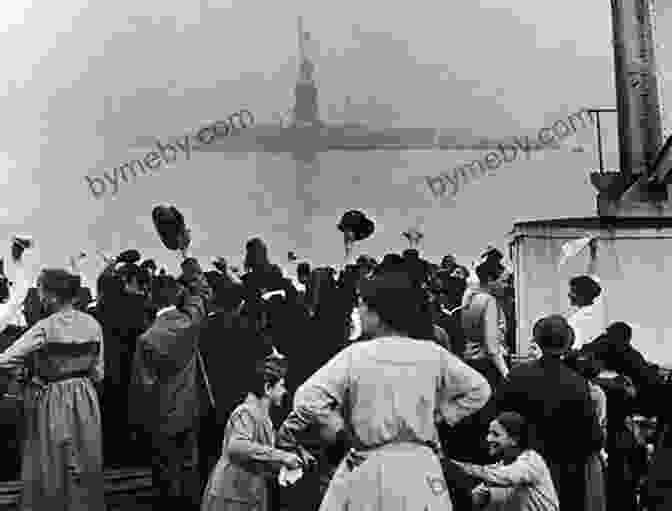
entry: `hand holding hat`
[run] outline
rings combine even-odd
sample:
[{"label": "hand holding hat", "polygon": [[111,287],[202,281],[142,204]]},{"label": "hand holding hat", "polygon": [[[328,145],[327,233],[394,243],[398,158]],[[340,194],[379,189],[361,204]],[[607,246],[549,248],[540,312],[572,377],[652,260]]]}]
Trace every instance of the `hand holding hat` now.
[{"label": "hand holding hat", "polygon": [[179,250],[184,253],[189,246],[191,241],[190,232],[185,223],[184,218],[180,211],[173,206],[168,206],[161,205],[154,207],[152,213],[152,217],[154,225],[164,246],[170,250]]},{"label": "hand holding hat", "polygon": [[402,236],[408,240],[410,248],[417,248],[419,244],[424,237],[423,233],[419,231],[419,229],[413,227],[402,233]]},{"label": "hand holding hat", "polygon": [[364,213],[358,210],[350,210],[350,211],[345,212],[337,226],[340,231],[350,238],[348,241],[360,241],[369,237],[372,235],[375,229],[375,225],[373,221],[368,218]]},{"label": "hand holding hat", "polygon": [[27,236],[20,235],[16,235],[12,237],[11,252],[12,258],[14,262],[19,262],[25,250],[29,249],[33,247],[34,243],[31,237]]},{"label": "hand holding hat", "polygon": [[374,222],[367,217],[362,211],[356,210],[348,210],[342,217],[336,228],[343,232],[346,255],[346,259],[350,256],[352,247],[355,242],[360,241],[369,237],[373,234],[375,227]]},{"label": "hand holding hat", "polygon": [[135,264],[141,260],[141,255],[137,250],[133,249],[129,249],[124,251],[117,257],[116,262],[120,263],[129,264]]}]

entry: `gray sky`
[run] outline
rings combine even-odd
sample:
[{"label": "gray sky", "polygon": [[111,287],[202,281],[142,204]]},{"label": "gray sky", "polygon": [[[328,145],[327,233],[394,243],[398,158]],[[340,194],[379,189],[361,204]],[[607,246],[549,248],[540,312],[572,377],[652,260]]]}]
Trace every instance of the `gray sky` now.
[{"label": "gray sky", "polygon": [[[296,15],[304,15],[305,28],[319,43],[316,60],[322,115],[340,108],[347,94],[358,104],[373,96],[382,107],[368,111],[372,123],[419,127],[462,127],[481,135],[508,137],[522,133],[531,133],[584,106],[614,106],[613,56],[609,2],[502,0],[476,0],[455,5],[437,1],[391,2],[380,0],[342,0],[338,2],[248,0],[183,2],[150,0],[90,1],[13,0],[0,6],[0,50],[2,54],[0,172],[4,193],[0,209],[7,236],[20,229],[39,238],[44,263],[62,264],[67,254],[95,243],[104,249],[122,248],[128,231],[130,244],[150,249],[149,212],[157,200],[167,200],[196,211],[200,204],[196,185],[191,196],[182,191],[188,179],[202,187],[223,186],[194,171],[171,179],[153,178],[146,205],[129,191],[129,206],[94,200],[87,192],[82,179],[126,160],[128,147],[140,134],[164,137],[196,129],[204,122],[247,106],[261,122],[290,106],[296,66]],[[487,178],[477,185],[480,193],[460,200],[448,210],[452,218],[470,218],[469,225],[445,219],[448,211],[426,201],[426,212],[420,214],[428,225],[472,231],[464,246],[449,249],[466,257],[505,232],[524,210],[525,218],[588,215],[594,210],[592,189],[583,187],[580,204],[568,199],[585,180],[586,168],[575,168],[569,178],[555,176],[553,196],[527,193],[530,177],[512,170],[509,178]],[[658,7],[657,31],[662,78],[672,50],[665,47],[672,34],[672,8]],[[222,230],[240,207],[228,202],[220,205]],[[664,104],[671,104],[672,89],[664,84]],[[360,208],[377,207],[375,193]],[[617,138],[612,127],[607,143],[614,147]],[[435,240],[433,248],[437,255],[444,250]],[[496,227],[494,231],[490,217],[497,210]],[[437,232],[427,232],[428,239],[441,237]],[[117,233],[105,231],[112,225],[119,227]],[[665,111],[665,133],[670,125]],[[239,201],[248,200],[243,189]],[[199,228],[212,231],[203,221]],[[582,140],[592,141],[589,131]],[[242,248],[244,239],[234,241]]]}]

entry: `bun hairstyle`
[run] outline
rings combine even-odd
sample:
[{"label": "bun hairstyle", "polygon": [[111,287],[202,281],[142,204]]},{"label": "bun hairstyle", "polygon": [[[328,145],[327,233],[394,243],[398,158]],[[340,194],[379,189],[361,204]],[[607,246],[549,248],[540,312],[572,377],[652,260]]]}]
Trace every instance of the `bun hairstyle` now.
[{"label": "bun hairstyle", "polygon": [[423,316],[424,295],[422,290],[414,283],[407,273],[401,272],[385,272],[362,282],[360,286],[360,296],[367,306],[376,312],[383,321],[390,327],[399,332],[413,337],[412,333],[416,331],[419,324],[422,324]]},{"label": "bun hairstyle", "polygon": [[38,279],[38,285],[42,286],[45,292],[54,295],[61,303],[70,303],[76,300],[80,291],[81,285],[81,277],[74,275],[63,269],[44,269],[41,273]]},{"label": "bun hairstyle", "polygon": [[582,275],[570,279],[569,284],[570,288],[576,293],[576,295],[585,300],[587,303],[592,304],[600,295],[602,291],[601,285],[588,275]]}]

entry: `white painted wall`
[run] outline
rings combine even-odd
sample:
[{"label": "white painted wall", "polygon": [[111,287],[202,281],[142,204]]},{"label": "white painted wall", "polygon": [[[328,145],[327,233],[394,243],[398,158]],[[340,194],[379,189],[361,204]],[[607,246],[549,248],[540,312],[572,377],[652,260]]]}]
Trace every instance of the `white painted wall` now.
[{"label": "white painted wall", "polygon": [[565,313],[568,309],[568,280],[575,275],[584,274],[588,271],[589,249],[583,251],[562,266],[558,267],[562,244],[569,240],[581,237],[586,233],[598,235],[595,268],[603,289],[602,304],[606,324],[623,320],[633,327],[633,344],[649,361],[672,367],[672,348],[666,341],[672,340],[672,312],[669,293],[672,288],[672,271],[665,272],[665,267],[672,270],[672,227],[635,229],[631,228],[608,229],[590,228],[535,226],[517,224],[511,243],[512,259],[516,267],[516,282],[519,350],[523,353],[527,352],[534,322],[544,316],[553,313]]}]

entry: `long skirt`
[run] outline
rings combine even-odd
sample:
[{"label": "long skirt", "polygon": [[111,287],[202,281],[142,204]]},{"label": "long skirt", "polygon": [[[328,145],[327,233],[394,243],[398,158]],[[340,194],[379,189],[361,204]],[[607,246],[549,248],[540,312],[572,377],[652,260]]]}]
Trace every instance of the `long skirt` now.
[{"label": "long skirt", "polygon": [[47,385],[43,391],[30,386],[25,393],[26,433],[23,452],[22,473],[23,488],[21,507],[22,511],[105,511],[103,466],[102,461],[101,415],[97,394],[89,378],[74,378]]},{"label": "long skirt", "polygon": [[452,503],[439,460],[430,448],[418,444],[398,443],[384,446],[366,453],[366,459],[357,466],[353,466],[347,456],[339,466],[331,482],[320,507],[320,511],[453,511]]}]

